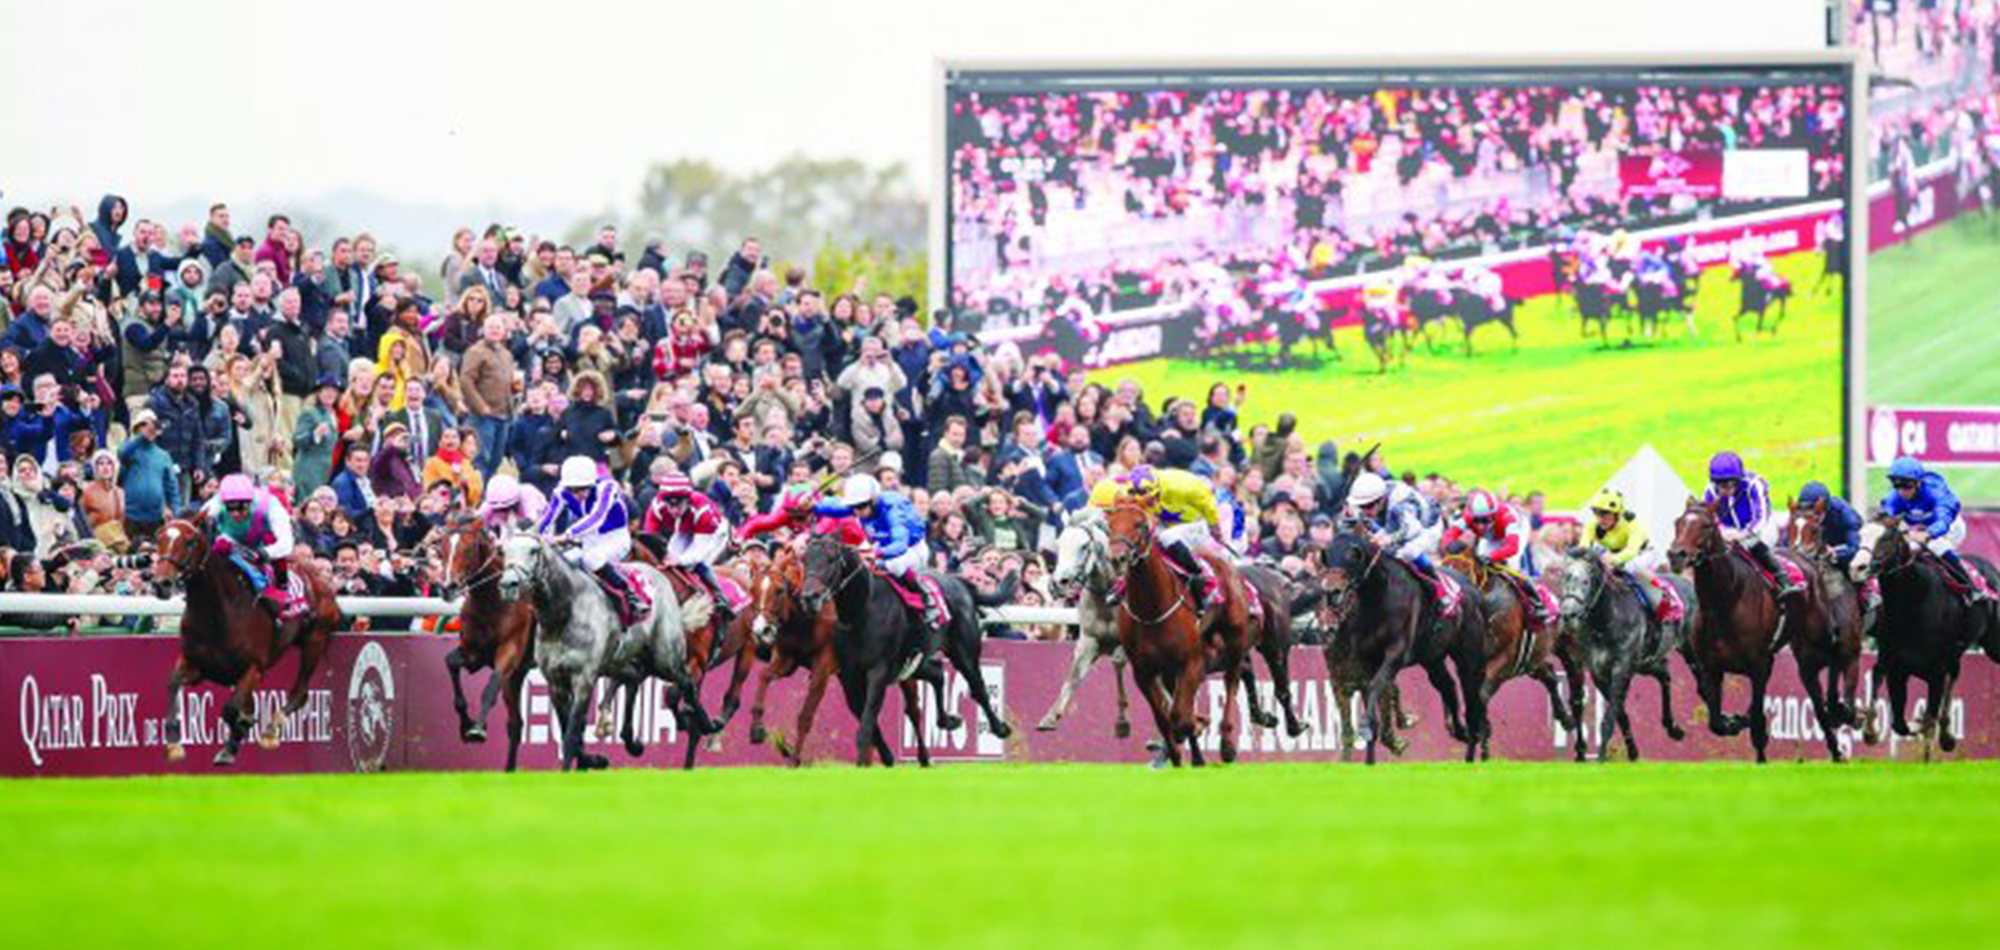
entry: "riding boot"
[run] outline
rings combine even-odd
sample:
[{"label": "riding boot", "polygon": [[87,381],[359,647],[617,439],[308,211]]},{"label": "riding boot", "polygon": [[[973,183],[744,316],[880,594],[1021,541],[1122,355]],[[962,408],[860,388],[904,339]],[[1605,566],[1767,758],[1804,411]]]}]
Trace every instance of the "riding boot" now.
[{"label": "riding boot", "polygon": [[1779,586],[1777,595],[1780,600],[1801,595],[1804,591],[1802,587],[1791,579],[1791,575],[1777,557],[1774,551],[1766,544],[1759,543],[1749,549],[1760,565]]},{"label": "riding boot", "polygon": [[1961,559],[1956,551],[1947,551],[1940,555],[1940,559],[1952,575],[1955,582],[1967,592],[1966,599],[1968,603],[1976,605],[1992,599],[1972,575],[1970,566]]},{"label": "riding boot", "polygon": [[609,590],[616,592],[618,600],[617,605],[621,623],[628,625],[636,620],[639,615],[639,605],[636,596],[614,565],[605,564],[596,571],[596,576],[606,581]]},{"label": "riding boot", "polygon": [[695,572],[698,578],[704,583],[714,605],[714,609],[719,620],[718,627],[726,627],[735,617],[735,610],[722,588],[719,581],[710,565],[704,563],[696,565]]},{"label": "riding boot", "polygon": [[1188,545],[1174,543],[1165,545],[1164,550],[1170,559],[1186,573],[1198,610],[1205,611],[1209,602],[1207,579],[1207,574],[1196,555]]}]

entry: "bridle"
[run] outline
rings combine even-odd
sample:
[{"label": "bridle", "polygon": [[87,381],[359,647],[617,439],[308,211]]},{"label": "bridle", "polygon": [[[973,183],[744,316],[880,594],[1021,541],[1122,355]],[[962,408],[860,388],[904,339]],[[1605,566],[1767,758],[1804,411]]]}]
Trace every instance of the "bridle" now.
[{"label": "bridle", "polygon": [[[211,553],[210,545],[200,543],[206,540],[206,535],[188,521],[176,520],[168,523],[162,531],[166,539],[159,560],[173,567],[176,575],[171,582],[177,584],[185,584],[187,579],[203,567]],[[180,544],[184,527],[189,533],[193,552],[189,555]],[[175,556],[171,553],[177,550],[183,551],[182,556]]]},{"label": "bridle", "polygon": [[[1689,549],[1684,549],[1684,555],[1690,568],[1697,569],[1710,562],[1725,550],[1721,536],[1719,519],[1711,511],[1691,509],[1683,513],[1682,520],[1692,517],[1699,519],[1705,516],[1710,519],[1704,527],[1704,537]],[[1709,539],[1713,539],[1713,543],[1709,543]]]},{"label": "bridle", "polygon": [[[1359,589],[1375,572],[1386,549],[1379,546],[1369,545],[1371,550],[1367,561],[1359,572],[1355,572],[1350,576],[1345,563],[1326,566],[1319,577],[1318,584],[1324,596],[1322,609],[1327,616],[1328,626],[1334,628],[1344,626],[1359,596]],[[1328,586],[1325,578],[1336,571],[1340,573],[1347,581],[1338,591],[1330,594],[1325,593]]]},{"label": "bridle", "polygon": [[486,555],[468,577],[453,586],[449,581],[450,574],[457,561],[457,548],[462,538],[469,534],[477,536],[486,534],[481,522],[472,519],[449,528],[440,537],[445,549],[439,552],[446,581],[444,586],[449,590],[454,586],[469,590],[496,583],[505,569],[504,555],[499,545],[489,540]]},{"label": "bridle", "polygon": [[[839,574],[838,580],[826,585],[828,598],[837,598],[860,575],[866,570],[866,563],[856,552],[846,546],[833,543],[824,538],[815,538],[808,542],[807,551],[816,546],[833,551],[832,560]],[[809,578],[815,576],[801,565],[802,577]],[[841,571],[843,564],[850,565]],[[800,593],[804,595],[803,584]]]}]

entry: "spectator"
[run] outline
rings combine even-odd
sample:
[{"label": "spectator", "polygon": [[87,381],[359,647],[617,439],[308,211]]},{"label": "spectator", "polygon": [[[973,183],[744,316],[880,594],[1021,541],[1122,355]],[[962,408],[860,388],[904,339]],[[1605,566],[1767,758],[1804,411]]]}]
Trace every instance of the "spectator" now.
[{"label": "spectator", "polygon": [[293,479],[301,493],[310,494],[331,481],[336,441],[340,435],[336,413],[341,392],[340,382],[337,376],[325,375],[318,380],[314,400],[300,415],[292,430]]},{"label": "spectator", "polygon": [[376,496],[371,476],[372,454],[365,443],[349,443],[345,448],[343,469],[331,482],[340,509],[352,522],[359,523],[373,508]]},{"label": "spectator", "polygon": [[158,443],[161,424],[153,409],[142,409],[133,415],[132,434],[118,450],[117,463],[124,500],[125,534],[137,542],[152,538],[168,518],[181,507],[181,470],[173,456]]}]

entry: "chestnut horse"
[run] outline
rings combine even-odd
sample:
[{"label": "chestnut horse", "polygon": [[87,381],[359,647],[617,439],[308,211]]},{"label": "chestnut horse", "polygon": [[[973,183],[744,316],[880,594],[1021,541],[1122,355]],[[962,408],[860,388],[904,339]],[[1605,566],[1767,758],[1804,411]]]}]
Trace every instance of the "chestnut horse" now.
[{"label": "chestnut horse", "polygon": [[[428,540],[429,552],[438,573],[440,595],[450,600],[463,596],[459,612],[459,642],[443,659],[450,676],[462,742],[478,744],[487,740],[486,721],[495,703],[504,699],[508,742],[506,771],[515,772],[523,733],[522,692],[531,663],[535,613],[526,601],[508,601],[500,596],[498,582],[505,562],[499,545],[476,513],[461,513]],[[468,703],[462,691],[461,674],[491,669],[476,717],[469,715]]]},{"label": "chestnut horse", "polygon": [[[1443,564],[1468,577],[1479,594],[1487,625],[1486,658],[1481,689],[1481,703],[1490,709],[1492,697],[1505,681],[1525,674],[1540,683],[1547,691],[1555,718],[1572,737],[1575,762],[1587,759],[1587,742],[1580,727],[1585,684],[1579,646],[1555,617],[1550,617],[1537,629],[1521,597],[1539,595],[1526,593],[1491,564],[1468,551],[1445,556]],[[1490,723],[1480,738],[1480,758],[1490,759]],[[1566,699],[1556,677],[1556,664],[1560,665],[1569,692]],[[1534,582],[1521,579],[1530,588]]]},{"label": "chestnut horse", "polygon": [[1180,743],[1185,743],[1193,766],[1204,765],[1194,707],[1196,694],[1210,671],[1223,673],[1225,693],[1221,731],[1221,756],[1226,763],[1236,759],[1238,722],[1237,695],[1249,656],[1252,635],[1249,603],[1238,574],[1226,559],[1213,551],[1200,552],[1214,570],[1218,583],[1205,616],[1197,611],[1186,582],[1174,571],[1158,545],[1154,516],[1138,503],[1122,499],[1107,514],[1107,551],[1114,576],[1123,580],[1109,595],[1118,612],[1119,640],[1127,656],[1135,689],[1146,699],[1152,711],[1167,760],[1177,767],[1181,765]]},{"label": "chestnut horse", "polygon": [[165,718],[166,756],[171,763],[186,757],[182,741],[183,689],[204,680],[235,688],[221,712],[228,733],[212,764],[225,767],[235,762],[242,741],[255,721],[254,695],[266,671],[292,646],[299,645],[299,670],[285,701],[258,736],[258,745],[268,751],[278,746],[286,720],[305,706],[309,683],[342,619],[329,579],[308,565],[291,568],[306,581],[310,609],[281,623],[276,621],[230,558],[212,553],[214,541],[204,520],[173,519],[162,526],[157,535],[152,577],[162,598],[176,588],[185,587],[186,602],[180,625],[180,651],[169,680],[168,712]]},{"label": "chestnut horse", "polygon": [[1790,643],[1801,681],[1807,693],[1832,761],[1844,761],[1845,755],[1839,744],[1839,728],[1861,726],[1856,704],[1865,625],[1860,594],[1839,565],[1831,558],[1820,531],[1829,503],[1823,499],[1810,507],[1789,503],[1788,539],[1790,548],[1805,567],[1827,621],[1824,625],[1803,625]]},{"label": "chestnut horse", "polygon": [[[1766,762],[1769,733],[1765,699],[1775,657],[1788,638],[1825,636],[1827,619],[1819,598],[1823,595],[1808,569],[1805,593],[1796,606],[1783,605],[1752,559],[1724,540],[1716,511],[1699,500],[1691,499],[1676,523],[1676,536],[1668,552],[1670,565],[1677,572],[1692,568],[1701,617],[1690,633],[1687,654],[1707,711],[1710,731],[1719,736],[1734,736],[1749,728],[1758,763]],[[1747,715],[1726,715],[1722,708],[1723,676],[1741,675],[1750,681],[1751,695]],[[1792,552],[1778,551],[1780,559]]]},{"label": "chestnut horse", "polygon": [[839,622],[836,606],[829,602],[816,612],[807,611],[800,600],[804,582],[802,559],[793,546],[781,546],[767,564],[753,572],[750,584],[751,602],[739,621],[748,624],[749,633],[734,656],[734,667],[721,712],[725,724],[740,706],[742,689],[756,654],[763,651],[769,656],[759,675],[752,705],[749,737],[752,744],[763,744],[769,735],[764,720],[768,690],[773,679],[784,679],[801,668],[809,671],[808,687],[800,707],[794,736],[780,739],[779,749],[788,766],[799,766],[819,706],[837,667],[834,644]]}]

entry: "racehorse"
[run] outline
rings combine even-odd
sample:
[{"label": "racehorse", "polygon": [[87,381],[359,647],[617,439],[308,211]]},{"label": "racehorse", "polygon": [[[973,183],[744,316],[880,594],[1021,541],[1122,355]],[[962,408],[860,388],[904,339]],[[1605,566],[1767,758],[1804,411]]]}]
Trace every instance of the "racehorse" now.
[{"label": "racehorse", "polygon": [[[1357,664],[1369,681],[1361,708],[1367,726],[1366,762],[1375,763],[1377,741],[1383,733],[1385,702],[1397,672],[1411,665],[1421,666],[1440,697],[1451,736],[1466,745],[1465,761],[1474,761],[1486,726],[1483,696],[1485,621],[1480,601],[1463,595],[1468,581],[1446,567],[1438,572],[1460,586],[1455,617],[1445,617],[1432,584],[1411,565],[1349,530],[1336,535],[1324,553],[1319,578],[1323,623],[1331,632],[1325,648],[1329,670],[1344,660]],[[1464,703],[1464,720],[1460,719],[1460,693]]]},{"label": "racehorse", "polygon": [[[1297,611],[1298,594],[1294,583],[1274,567],[1247,562],[1237,567],[1243,582],[1254,588],[1261,607],[1259,622],[1253,625],[1253,647],[1264,661],[1272,680],[1274,698],[1283,715],[1286,734],[1292,738],[1303,734],[1307,727],[1298,717],[1292,694],[1289,673],[1289,654],[1295,642],[1293,624]],[[1243,686],[1247,693],[1252,721],[1260,727],[1276,729],[1279,724],[1278,716],[1262,707],[1250,662],[1246,659],[1242,669]]]},{"label": "racehorse", "polygon": [[1562,568],[1561,621],[1582,644],[1596,689],[1603,695],[1605,703],[1599,726],[1598,762],[1607,761],[1614,734],[1622,732],[1628,760],[1640,758],[1626,709],[1629,686],[1634,675],[1647,675],[1657,682],[1661,696],[1661,724],[1668,737],[1679,743],[1686,735],[1673,716],[1670,654],[1686,650],[1686,631],[1700,622],[1700,611],[1693,585],[1677,575],[1664,578],[1680,597],[1686,613],[1678,623],[1664,624],[1630,575],[1615,575],[1590,553],[1573,550]]},{"label": "racehorse", "polygon": [[1631,337],[1630,316],[1631,310],[1627,293],[1622,290],[1614,291],[1613,286],[1599,281],[1584,281],[1577,285],[1575,293],[1582,335],[1588,339],[1590,325],[1593,321],[1597,324],[1598,334],[1601,345],[1606,348],[1610,347],[1608,332],[1609,325],[1618,310],[1623,309],[1627,315],[1627,339]]},{"label": "racehorse", "polygon": [[1765,321],[1771,307],[1775,303],[1777,310],[1776,317],[1769,328],[1769,333],[1776,334],[1784,321],[1792,291],[1791,284],[1775,271],[1769,271],[1773,279],[1768,287],[1764,279],[1764,269],[1769,267],[1768,263],[1760,267],[1740,263],[1734,269],[1734,276],[1740,285],[1740,299],[1739,310],[1732,321],[1737,343],[1743,340],[1741,325],[1744,318],[1752,314],[1756,316],[1755,332],[1759,334],[1766,332]]},{"label": "racehorse", "polygon": [[1512,298],[1503,298],[1503,304],[1495,307],[1483,296],[1468,288],[1459,288],[1454,293],[1449,312],[1462,322],[1465,356],[1473,356],[1472,340],[1475,329],[1490,323],[1500,324],[1508,331],[1516,349],[1519,343],[1519,336],[1514,322],[1516,303]]},{"label": "racehorse", "polygon": [[[500,595],[509,602],[526,596],[536,615],[535,658],[549,684],[550,698],[561,732],[561,764],[564,771],[608,768],[606,757],[583,751],[583,735],[597,681],[616,672],[622,680],[641,667],[677,686],[685,686],[685,643],[678,609],[665,578],[657,570],[638,564],[629,567],[654,605],[649,617],[628,628],[621,626],[617,609],[592,573],[570,563],[554,543],[526,533],[503,540]],[[689,733],[713,731],[692,690],[682,689],[681,700],[691,703],[696,720]]]},{"label": "racehorse", "polygon": [[1828,553],[1819,529],[1827,510],[1827,501],[1823,499],[1808,507],[1789,502],[1790,519],[1788,523],[1790,547],[1807,569],[1808,578],[1819,587],[1819,602],[1827,620],[1823,627],[1803,628],[1791,639],[1792,653],[1832,759],[1840,762],[1845,756],[1837,740],[1840,726],[1860,727],[1856,704],[1865,624],[1861,599],[1855,586]]},{"label": "racehorse", "polygon": [[[1767,761],[1768,726],[1764,700],[1775,656],[1785,643],[1788,629],[1795,637],[1801,624],[1817,627],[1827,622],[1818,604],[1819,592],[1809,582],[1799,607],[1787,609],[1748,554],[1724,541],[1715,510],[1692,498],[1676,523],[1676,536],[1669,551],[1669,563],[1677,573],[1692,567],[1700,609],[1700,623],[1693,625],[1688,656],[1709,716],[1709,728],[1718,736],[1736,736],[1748,725],[1759,764]],[[1744,676],[1751,682],[1751,698],[1747,716],[1726,715],[1722,709],[1722,678],[1729,673]]]},{"label": "racehorse", "polygon": [[[1584,683],[1582,665],[1574,640],[1566,636],[1552,617],[1539,629],[1532,623],[1523,596],[1541,596],[1536,592],[1525,595],[1492,565],[1468,551],[1446,556],[1442,563],[1470,579],[1478,592],[1487,625],[1481,692],[1481,704],[1490,709],[1492,697],[1506,680],[1526,674],[1541,684],[1548,693],[1552,711],[1565,730],[1572,732],[1575,761],[1583,761],[1587,750],[1581,728]],[[1490,758],[1490,727],[1481,738],[1481,759]],[[1558,663],[1569,691],[1566,699],[1556,677]],[[1532,587],[1533,581],[1522,581]]]},{"label": "racehorse", "polygon": [[[1915,676],[1923,679],[1928,693],[1920,730],[1927,738],[1935,731],[1937,744],[1945,753],[1955,750],[1957,740],[1949,725],[1950,698],[1965,651],[1974,644],[1985,645],[1989,656],[1994,656],[1993,642],[2000,633],[1991,606],[1968,606],[1953,588],[1940,558],[1907,540],[1899,520],[1886,515],[1863,526],[1859,549],[1850,565],[1851,576],[1861,583],[1872,577],[1879,580],[1884,604],[1874,633],[1879,653],[1868,701],[1873,704],[1877,689],[1887,683],[1892,728],[1901,736],[1914,735],[1906,720],[1908,678]],[[1984,575],[1990,586],[2000,587],[2000,577],[1985,560],[1963,555],[1967,567]],[[1864,736],[1871,744],[1879,739],[1879,727],[1872,718]]]},{"label": "racehorse", "polygon": [[[808,612],[817,613],[830,602],[836,609],[844,636],[836,636],[834,648],[844,694],[857,720],[857,765],[868,766],[871,751],[878,754],[884,766],[893,765],[893,755],[879,727],[880,709],[888,687],[898,679],[899,668],[918,651],[920,630],[894,583],[871,567],[856,549],[826,535],[812,538],[805,547],[801,599]],[[943,654],[964,680],[971,697],[986,716],[990,732],[1003,740],[1013,731],[994,708],[979,664],[981,637],[977,608],[1002,604],[1011,598],[1017,583],[1010,579],[996,594],[982,594],[955,577],[931,575],[945,598],[949,622],[940,635]],[[930,764],[916,681],[930,682],[937,700],[937,726],[947,732],[961,726],[960,718],[948,710],[942,672],[932,664],[919,664],[913,678],[901,681],[905,713],[917,735],[920,765]]]},{"label": "racehorse", "polygon": [[[496,701],[504,695],[508,743],[506,771],[514,772],[523,732],[521,694],[532,659],[535,611],[526,603],[501,597],[498,581],[504,564],[500,545],[476,514],[463,513],[431,537],[430,552],[440,573],[439,595],[451,600],[464,595],[459,611],[459,642],[445,657],[463,742],[484,743],[487,737],[486,720]],[[491,668],[476,718],[468,715],[468,704],[462,691],[461,674]]]},{"label": "racehorse", "polygon": [[1077,688],[1099,658],[1108,655],[1114,667],[1117,714],[1112,730],[1116,739],[1130,737],[1130,726],[1125,681],[1127,660],[1118,639],[1117,611],[1110,598],[1115,579],[1110,569],[1107,522],[1102,508],[1087,506],[1068,515],[1057,542],[1057,562],[1050,579],[1057,599],[1075,603],[1079,616],[1079,637],[1059,695],[1036,728],[1040,731],[1054,731],[1072,707]]},{"label": "racehorse", "polygon": [[175,763],[186,757],[182,740],[183,688],[206,680],[235,689],[221,712],[228,733],[212,764],[227,767],[236,761],[242,741],[255,721],[254,695],[266,671],[292,646],[299,646],[299,670],[285,701],[258,736],[258,745],[268,751],[278,747],[286,719],[305,707],[310,680],[342,620],[331,584],[321,571],[305,565],[292,568],[305,582],[310,610],[277,622],[230,558],[212,553],[214,540],[201,520],[173,519],[164,524],[157,534],[153,576],[159,595],[165,598],[176,587],[185,587],[186,601],[180,624],[180,650],[169,678],[168,711],[164,724],[167,760]]},{"label": "racehorse", "polygon": [[[748,624],[740,615],[726,620],[706,585],[690,571],[661,561],[646,545],[634,545],[633,552],[647,552],[634,560],[657,568],[666,581],[681,614],[684,645],[683,675],[677,677],[660,671],[658,665],[642,672],[627,668],[603,697],[605,713],[597,718],[598,739],[609,739],[613,728],[613,698],[622,690],[626,704],[620,738],[629,756],[643,756],[645,745],[637,738],[636,711],[639,691],[647,675],[659,676],[665,685],[680,728],[686,730],[689,724],[711,723],[688,733],[682,768],[691,770],[704,736],[719,734],[726,719],[709,719],[699,704],[700,686],[707,672],[733,646],[739,656],[749,644]],[[715,567],[717,577],[741,588],[748,582],[735,567]]]},{"label": "racehorse", "polygon": [[1225,762],[1235,761],[1238,724],[1236,698],[1252,640],[1249,603],[1239,576],[1224,557],[1206,549],[1199,554],[1215,572],[1216,585],[1207,612],[1197,608],[1185,583],[1159,549],[1153,514],[1131,499],[1120,499],[1107,515],[1107,550],[1113,575],[1120,579],[1110,595],[1118,612],[1119,640],[1129,660],[1133,685],[1150,706],[1168,763],[1181,765],[1180,745],[1185,742],[1192,765],[1204,765],[1194,707],[1195,696],[1210,671],[1223,673],[1225,694],[1220,753]]},{"label": "racehorse", "polygon": [[799,710],[795,736],[779,745],[787,764],[798,767],[825,688],[837,669],[834,645],[839,623],[836,607],[830,602],[811,612],[802,606],[803,569],[801,557],[792,546],[782,546],[767,564],[753,572],[750,584],[751,602],[739,621],[749,623],[750,648],[737,652],[730,685],[720,715],[725,724],[739,707],[742,689],[756,652],[768,651],[768,659],[760,672],[751,711],[750,743],[761,744],[768,738],[764,720],[768,689],[773,679],[783,679],[802,667],[810,672],[807,690]]}]

